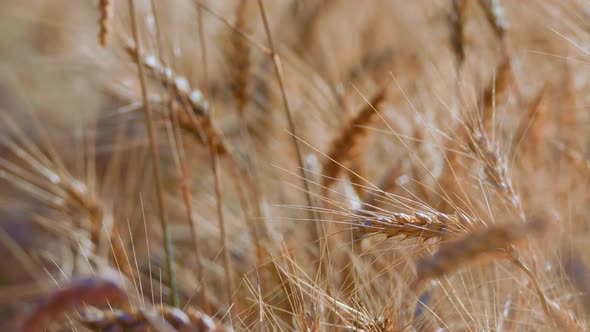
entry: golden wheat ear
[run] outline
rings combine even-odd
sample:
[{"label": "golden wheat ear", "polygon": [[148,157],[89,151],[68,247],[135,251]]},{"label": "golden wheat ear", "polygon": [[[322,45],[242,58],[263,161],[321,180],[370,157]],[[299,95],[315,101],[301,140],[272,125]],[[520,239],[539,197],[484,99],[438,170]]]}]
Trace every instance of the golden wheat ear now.
[{"label": "golden wheat ear", "polygon": [[360,149],[362,140],[366,135],[369,130],[365,127],[369,124],[377,117],[379,108],[386,97],[385,89],[383,89],[371,98],[369,103],[363,107],[357,115],[352,119],[348,123],[340,132],[340,133],[333,141],[327,156],[328,160],[322,166],[323,177],[322,186],[326,189],[333,183],[343,170],[343,165],[348,163],[358,154]]},{"label": "golden wheat ear", "polygon": [[459,224],[457,216],[443,214],[441,213],[420,213],[416,212],[412,214],[398,213],[390,213],[385,216],[363,218],[358,222],[358,226],[355,226],[356,231],[364,235],[375,234],[381,234],[387,237],[403,236],[406,238],[412,238],[422,240],[427,240],[433,238],[442,238],[452,233],[448,231],[454,228],[459,228]]},{"label": "golden wheat ear", "polygon": [[130,329],[136,330],[153,329],[158,332],[175,332],[184,331],[211,332],[215,331],[220,332],[228,332],[232,329],[219,324],[209,316],[196,309],[191,309],[183,310],[176,308],[163,305],[150,308],[135,308],[123,309],[101,310],[97,308],[91,307],[83,311],[80,316],[79,321],[87,328],[92,331],[126,331]]}]

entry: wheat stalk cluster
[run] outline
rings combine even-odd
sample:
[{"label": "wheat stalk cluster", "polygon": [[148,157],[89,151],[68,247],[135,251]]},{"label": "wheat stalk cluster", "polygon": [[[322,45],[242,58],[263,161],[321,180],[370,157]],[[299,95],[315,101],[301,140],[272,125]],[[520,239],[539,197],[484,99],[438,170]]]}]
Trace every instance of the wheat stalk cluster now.
[{"label": "wheat stalk cluster", "polygon": [[164,0],[27,1],[5,0],[0,11],[0,139],[0,330],[29,332],[52,331],[368,331],[590,331],[590,268],[585,249],[590,236],[590,111],[589,3],[583,1],[431,0],[403,1],[301,0]]}]

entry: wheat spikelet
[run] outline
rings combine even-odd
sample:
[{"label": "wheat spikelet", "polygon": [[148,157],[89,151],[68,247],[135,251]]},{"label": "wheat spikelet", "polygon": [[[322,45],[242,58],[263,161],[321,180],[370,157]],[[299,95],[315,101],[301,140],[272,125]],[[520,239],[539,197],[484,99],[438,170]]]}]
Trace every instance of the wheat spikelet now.
[{"label": "wheat spikelet", "polygon": [[340,134],[332,143],[328,155],[328,160],[322,165],[323,179],[322,187],[327,188],[332,184],[342,171],[342,165],[347,163],[359,153],[360,146],[360,142],[367,132],[367,128],[362,127],[370,123],[377,115],[377,111],[380,105],[385,99],[385,90],[383,89],[371,98],[369,103],[341,130]]},{"label": "wheat spikelet", "polygon": [[172,111],[176,113],[179,128],[188,133],[189,133],[201,143],[208,147],[210,143],[215,147],[216,151],[219,155],[226,155],[229,151],[228,146],[223,136],[215,127],[209,116],[203,117],[198,117],[185,110],[178,102],[174,102],[171,107]]},{"label": "wheat spikelet", "polygon": [[515,191],[511,180],[509,176],[506,164],[499,152],[491,144],[481,122],[474,124],[468,125],[467,132],[469,139],[468,145],[471,151],[483,164],[485,177],[489,184],[496,188],[520,215],[524,219],[524,213],[522,209],[520,197]]},{"label": "wheat spikelet", "polygon": [[147,69],[148,73],[166,88],[172,88],[174,95],[178,98],[181,103],[188,103],[193,113],[199,116],[206,116],[208,113],[209,105],[201,91],[197,89],[193,89],[186,78],[177,74],[170,68],[163,65],[157,56],[140,53],[134,43],[130,41],[123,48],[136,64],[140,64]]},{"label": "wheat spikelet", "polygon": [[206,311],[210,312],[208,289],[203,277],[202,251],[200,241],[197,234],[196,227],[196,221],[193,214],[192,199],[192,195],[189,186],[190,173],[186,166],[185,154],[185,150],[182,138],[179,128],[177,112],[174,111],[173,107],[170,107],[171,110],[170,115],[173,132],[179,171],[182,179],[182,186],[181,184],[184,204],[186,209],[187,223],[189,226],[195,256],[197,261],[196,274],[196,278],[201,281],[201,286],[203,302],[203,306]]},{"label": "wheat spikelet", "polygon": [[113,14],[114,0],[100,0],[99,3],[100,18],[99,19],[99,28],[100,28],[98,37],[99,43],[102,47],[107,47],[108,37],[110,32],[111,26],[110,26]]},{"label": "wheat spikelet", "polygon": [[414,212],[413,214],[397,213],[389,213],[385,216],[363,218],[355,225],[355,229],[362,234],[382,234],[388,237],[403,236],[407,238],[415,238],[425,240],[433,238],[442,238],[457,232],[460,228],[466,217],[458,214],[450,215],[439,213],[424,213]]},{"label": "wheat spikelet", "polygon": [[[228,151],[223,137],[214,126],[209,115],[209,105],[203,94],[200,90],[192,88],[186,78],[177,74],[170,68],[163,65],[155,55],[145,55],[138,53],[137,49],[132,42],[128,42],[124,47],[128,55],[137,63],[141,63],[147,70],[150,75],[155,79],[165,88],[171,88],[173,94],[181,105],[188,105],[192,112],[188,114],[181,114],[184,112],[179,112],[179,124],[181,128],[194,132],[195,128],[204,132],[205,139],[214,146],[219,154],[224,154]],[[196,136],[200,137],[200,133],[196,133]]]},{"label": "wheat spikelet", "polygon": [[79,320],[85,327],[92,331],[141,330],[148,328],[155,328],[158,332],[162,331],[152,324],[153,318],[159,319],[166,323],[170,327],[172,331],[217,332],[229,332],[231,329],[218,324],[209,316],[196,309],[191,308],[184,310],[164,305],[145,308],[136,308],[105,310],[91,307],[81,312]]},{"label": "wheat spikelet", "polygon": [[[174,251],[170,234],[166,206],[164,202],[163,191],[163,185],[158,146],[156,144],[156,135],[154,127],[153,115],[150,103],[148,99],[148,92],[144,65],[139,61],[141,53],[140,45],[139,28],[137,21],[135,7],[135,0],[128,0],[130,23],[134,42],[136,46],[136,62],[141,93],[146,127],[148,134],[148,139],[153,168],[153,174],[155,181],[155,187],[160,225],[166,257],[167,276],[169,280],[170,294],[170,301],[175,307],[179,306],[178,291],[176,281],[176,275],[174,255]],[[175,81],[175,88],[177,84]]]}]

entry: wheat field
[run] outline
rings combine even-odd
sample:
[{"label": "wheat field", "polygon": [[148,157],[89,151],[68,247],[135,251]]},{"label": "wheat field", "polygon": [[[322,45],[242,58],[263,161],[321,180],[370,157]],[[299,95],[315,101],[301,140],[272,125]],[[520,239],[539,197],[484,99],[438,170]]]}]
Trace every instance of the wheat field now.
[{"label": "wheat field", "polygon": [[364,1],[340,0],[99,0],[89,1],[5,0],[0,3],[0,211],[0,330],[5,331],[502,331],[590,331],[590,267],[584,253],[590,236],[590,135],[590,93],[590,3],[576,0],[386,0]]}]

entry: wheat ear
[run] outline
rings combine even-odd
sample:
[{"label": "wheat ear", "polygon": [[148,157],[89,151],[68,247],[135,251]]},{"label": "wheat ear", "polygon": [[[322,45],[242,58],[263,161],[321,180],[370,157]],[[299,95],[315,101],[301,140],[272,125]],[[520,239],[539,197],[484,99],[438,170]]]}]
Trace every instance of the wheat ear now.
[{"label": "wheat ear", "polygon": [[520,197],[514,189],[511,178],[509,177],[506,163],[498,151],[498,149],[491,144],[481,122],[477,122],[467,126],[467,131],[469,139],[468,145],[471,152],[483,163],[485,176],[489,184],[499,191],[524,220],[524,214],[521,202]]},{"label": "wheat ear", "polygon": [[179,169],[182,179],[182,187],[183,199],[186,210],[187,220],[190,230],[192,243],[195,251],[194,253],[197,261],[196,278],[199,281],[202,292],[203,301],[203,305],[206,312],[210,312],[210,308],[208,292],[208,288],[204,278],[204,269],[203,269],[201,244],[198,238],[196,220],[194,220],[192,204],[192,197],[189,185],[190,176],[186,164],[185,155],[185,151],[181,133],[179,131],[177,112],[176,113],[172,107],[170,114],[174,136],[174,140],[176,149],[178,156],[178,163]]},{"label": "wheat ear", "polygon": [[375,119],[380,105],[385,99],[385,90],[383,89],[371,98],[369,103],[363,107],[359,113],[341,130],[339,135],[332,143],[328,155],[328,159],[322,166],[323,177],[322,186],[326,189],[332,184],[342,171],[342,165],[348,162],[352,159],[359,153],[360,143],[363,137],[365,137],[368,130],[365,126]]},{"label": "wheat ear", "polygon": [[363,235],[376,234],[381,234],[388,237],[403,236],[407,238],[412,238],[426,240],[433,238],[443,238],[458,232],[465,217],[457,214],[453,215],[449,215],[440,213],[422,213],[416,212],[412,214],[398,213],[389,213],[384,216],[362,218],[354,224],[355,230]]},{"label": "wheat ear", "polygon": [[192,132],[201,140],[201,134],[199,131],[203,130],[205,137],[214,138],[218,154],[224,154],[228,151],[223,136],[215,127],[209,116],[209,104],[201,90],[192,88],[187,79],[177,74],[170,68],[162,64],[155,55],[146,55],[138,49],[137,43],[133,43],[129,42],[124,46],[125,50],[135,63],[146,69],[148,74],[160,83],[164,88],[172,90],[172,93],[181,105],[187,105],[191,111],[184,114],[179,114],[179,123],[180,127],[187,131]]}]

